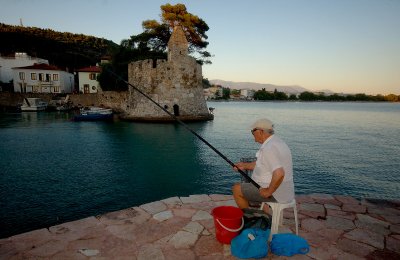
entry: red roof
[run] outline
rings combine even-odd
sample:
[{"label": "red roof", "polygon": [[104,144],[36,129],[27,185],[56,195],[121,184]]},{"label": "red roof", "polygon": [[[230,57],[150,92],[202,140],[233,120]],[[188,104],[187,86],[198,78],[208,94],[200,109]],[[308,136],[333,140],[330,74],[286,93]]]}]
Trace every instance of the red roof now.
[{"label": "red roof", "polygon": [[87,67],[76,70],[79,72],[95,72],[100,73],[102,71],[101,67],[97,66],[89,66],[91,67]]},{"label": "red roof", "polygon": [[39,64],[35,63],[34,65],[22,67],[16,67],[12,69],[23,69],[40,70],[55,70],[62,71],[62,69],[61,69],[56,66],[45,64]]}]

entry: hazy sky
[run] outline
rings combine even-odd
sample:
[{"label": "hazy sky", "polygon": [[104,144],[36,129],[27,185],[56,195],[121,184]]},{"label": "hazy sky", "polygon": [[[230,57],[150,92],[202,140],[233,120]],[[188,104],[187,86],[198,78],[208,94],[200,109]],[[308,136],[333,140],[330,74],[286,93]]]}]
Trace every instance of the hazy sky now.
[{"label": "hazy sky", "polygon": [[179,1],[137,0],[0,0],[0,23],[19,25],[21,17],[24,26],[47,28],[62,32],[82,33],[111,40],[119,44],[121,40],[142,32],[141,22],[148,19],[160,20],[160,6],[167,3],[173,4],[184,3],[189,12],[200,17],[209,25],[210,29],[207,33],[209,44],[207,50],[214,55],[212,59],[213,64],[203,66],[203,76],[209,80],[220,79],[229,81],[267,83],[279,85],[298,85],[311,90],[320,90],[327,89],[340,93],[395,94],[400,95],[400,0],[251,0],[183,0]]}]

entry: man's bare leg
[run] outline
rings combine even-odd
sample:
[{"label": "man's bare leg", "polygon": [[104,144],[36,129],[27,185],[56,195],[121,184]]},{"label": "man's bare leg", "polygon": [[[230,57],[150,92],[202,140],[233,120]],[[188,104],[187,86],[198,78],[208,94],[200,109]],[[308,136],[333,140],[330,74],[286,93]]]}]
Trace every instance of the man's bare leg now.
[{"label": "man's bare leg", "polygon": [[236,203],[240,209],[249,208],[249,204],[247,200],[244,196],[241,190],[241,185],[240,183],[236,183],[232,188],[233,193],[233,197],[234,197]]}]

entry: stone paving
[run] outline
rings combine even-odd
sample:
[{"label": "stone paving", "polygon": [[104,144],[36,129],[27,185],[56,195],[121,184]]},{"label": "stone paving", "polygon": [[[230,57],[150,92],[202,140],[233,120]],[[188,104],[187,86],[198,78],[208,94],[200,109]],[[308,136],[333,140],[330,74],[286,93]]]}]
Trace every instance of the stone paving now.
[{"label": "stone paving", "polygon": [[[174,197],[94,217],[87,218],[21,234],[0,240],[0,259],[149,259],[153,260],[164,259],[182,260],[199,259],[237,259],[230,253],[230,246],[221,244],[216,240],[213,219],[210,214],[213,208],[222,205],[235,205],[231,195],[192,195],[188,197]],[[292,257],[281,257],[270,254],[264,259],[400,259],[400,201],[357,200],[348,196],[335,196],[324,194],[296,195],[300,224],[299,235],[306,239],[310,245],[310,252],[305,255],[296,255]],[[286,209],[284,213],[284,221],[279,233],[294,232],[294,217],[292,209]]]}]

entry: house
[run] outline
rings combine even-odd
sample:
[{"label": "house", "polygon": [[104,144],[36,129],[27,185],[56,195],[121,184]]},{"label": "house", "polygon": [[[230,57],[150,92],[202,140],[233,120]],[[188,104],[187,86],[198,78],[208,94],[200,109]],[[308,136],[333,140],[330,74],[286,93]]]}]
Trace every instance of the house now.
[{"label": "house", "polygon": [[240,97],[241,99],[252,100],[254,96],[255,92],[255,90],[251,89],[241,89],[240,92]]},{"label": "house", "polygon": [[32,57],[28,55],[25,53],[18,52],[11,56],[0,56],[0,82],[7,83],[11,82],[13,79],[13,72],[12,68],[19,67],[30,66],[36,64],[50,64],[47,60],[39,58]]},{"label": "house", "polygon": [[72,93],[74,88],[74,75],[62,70],[58,67],[42,63],[43,64],[34,64],[30,66],[12,68],[13,72],[13,76],[14,92],[29,93],[29,92],[38,93]]},{"label": "house", "polygon": [[79,89],[79,93],[96,93],[102,90],[101,89],[99,82],[97,80],[97,78],[101,72],[101,67],[97,66],[91,66],[89,67],[82,68],[78,70],[77,69],[78,75]]}]

